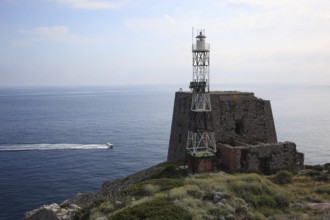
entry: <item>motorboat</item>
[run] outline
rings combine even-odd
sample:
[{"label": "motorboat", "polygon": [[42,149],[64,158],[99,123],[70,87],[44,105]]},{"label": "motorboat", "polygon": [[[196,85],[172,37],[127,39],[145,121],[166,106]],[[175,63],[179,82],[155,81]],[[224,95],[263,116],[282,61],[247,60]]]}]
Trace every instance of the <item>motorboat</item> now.
[{"label": "motorboat", "polygon": [[106,146],[109,148],[113,148],[113,144],[109,143],[106,143]]}]

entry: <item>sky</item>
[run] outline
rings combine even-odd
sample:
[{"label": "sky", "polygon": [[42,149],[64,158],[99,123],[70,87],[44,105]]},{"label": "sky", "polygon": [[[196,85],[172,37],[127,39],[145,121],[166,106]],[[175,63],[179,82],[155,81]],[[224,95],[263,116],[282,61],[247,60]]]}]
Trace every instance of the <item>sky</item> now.
[{"label": "sky", "polygon": [[210,59],[210,79],[211,83],[301,83],[330,84],[330,0],[324,0],[161,0],[155,1],[147,0],[0,0],[0,86],[36,86],[129,85],[188,84],[192,77],[192,27],[205,29],[207,43],[211,44]]}]

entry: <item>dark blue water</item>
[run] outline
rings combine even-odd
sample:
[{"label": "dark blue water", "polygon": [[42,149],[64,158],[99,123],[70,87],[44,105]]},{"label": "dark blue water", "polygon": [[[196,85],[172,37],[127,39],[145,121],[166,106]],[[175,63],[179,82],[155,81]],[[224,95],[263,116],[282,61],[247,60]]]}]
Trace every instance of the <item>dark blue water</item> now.
[{"label": "dark blue water", "polygon": [[[98,190],[104,180],[122,177],[166,160],[174,93],[173,90],[148,88],[82,88],[2,89],[0,93],[0,213],[0,219],[20,219],[25,211],[35,208],[45,203],[60,202],[80,192]],[[103,145],[108,142],[113,143],[115,147],[110,151]]]},{"label": "dark blue water", "polygon": [[[180,86],[140,87],[101,87],[0,89],[0,219],[21,219],[24,212],[38,207],[43,204],[55,202],[59,203],[79,192],[94,191],[99,189],[104,180],[122,177],[166,160],[175,92]],[[271,100],[279,141],[290,140],[296,142],[299,150],[305,153],[306,163],[312,164],[329,162],[330,158],[329,150],[330,142],[329,134],[330,130],[330,87],[326,86],[278,85],[217,85],[211,89],[216,90],[231,90],[254,91],[257,97]],[[103,145],[108,142],[113,143],[115,147],[109,150]]]}]

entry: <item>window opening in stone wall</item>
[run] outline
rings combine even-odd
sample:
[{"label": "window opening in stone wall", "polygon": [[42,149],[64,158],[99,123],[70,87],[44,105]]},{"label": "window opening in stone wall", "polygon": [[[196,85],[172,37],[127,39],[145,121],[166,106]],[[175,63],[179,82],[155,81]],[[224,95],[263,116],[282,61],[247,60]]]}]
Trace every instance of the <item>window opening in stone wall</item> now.
[{"label": "window opening in stone wall", "polygon": [[239,120],[235,122],[235,133],[238,135],[242,136],[244,133],[244,125],[242,121],[240,120]]},{"label": "window opening in stone wall", "polygon": [[249,149],[242,149],[241,151],[241,155],[240,164],[242,169],[247,169],[247,165],[248,159]]}]

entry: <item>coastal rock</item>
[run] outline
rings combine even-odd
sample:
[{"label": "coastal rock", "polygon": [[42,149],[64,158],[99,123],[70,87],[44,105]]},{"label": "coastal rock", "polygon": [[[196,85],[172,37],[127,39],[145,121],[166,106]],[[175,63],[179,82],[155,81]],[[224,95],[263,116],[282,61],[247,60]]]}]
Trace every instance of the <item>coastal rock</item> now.
[{"label": "coastal rock", "polygon": [[50,205],[44,205],[39,208],[25,213],[24,218],[26,220],[38,220],[42,219],[53,220],[69,220],[73,218],[73,214],[79,210],[80,209],[78,205],[73,204],[69,204],[67,207],[63,208],[59,205],[55,203],[54,203]]},{"label": "coastal rock", "polygon": [[94,201],[102,199],[105,196],[113,196],[120,193],[122,189],[126,187],[131,184],[139,182],[149,178],[154,175],[161,173],[165,168],[162,163],[157,165],[128,176],[124,178],[105,181],[102,186],[101,190],[97,192],[92,192],[80,193],[76,194],[73,198],[67,200],[62,203],[61,206],[55,203],[50,205],[45,205],[35,210],[29,211],[24,214],[24,220],[38,220],[42,219],[53,220],[61,220],[72,219],[72,216],[83,206]]},{"label": "coastal rock", "polygon": [[235,208],[234,208],[230,205],[228,203],[225,207],[227,208],[225,209],[231,213],[235,213]]},{"label": "coastal rock", "polygon": [[311,208],[318,209],[325,211],[328,210],[326,211],[330,211],[330,203],[310,203],[306,204]]},{"label": "coastal rock", "polygon": [[157,165],[141,171],[134,174],[128,176],[124,178],[105,181],[102,186],[101,191],[96,196],[100,194],[106,194],[115,195],[121,191],[121,190],[129,185],[136,183],[149,178],[154,175],[161,173],[166,167],[162,166],[164,164],[162,163]]},{"label": "coastal rock", "polygon": [[220,202],[225,203],[227,200],[228,199],[230,198],[230,195],[226,193],[219,192],[215,192],[213,195],[213,203],[217,203]]},{"label": "coastal rock", "polygon": [[213,197],[213,203],[217,203],[221,201],[222,198],[220,193],[215,193]]},{"label": "coastal rock", "polygon": [[235,220],[235,216],[231,214],[230,214],[228,215],[227,215],[225,219],[228,220]]},{"label": "coastal rock", "polygon": [[[244,197],[237,193],[230,187],[239,182],[239,186],[243,186],[245,191],[249,191],[254,188],[244,186],[244,184],[256,186],[260,186],[268,192],[272,191],[270,198],[280,195],[280,200],[286,202],[286,197],[284,193],[289,194],[289,190],[286,186],[276,185],[270,182],[269,176],[265,176],[256,174],[236,174],[223,179],[223,173],[212,173],[185,177],[184,181],[180,178],[165,179],[163,175],[166,170],[167,165],[158,165],[121,179],[113,180],[105,182],[102,188],[99,192],[78,194],[71,200],[67,200],[60,205],[56,204],[46,205],[32,211],[26,213],[24,219],[29,220],[41,219],[60,220],[73,219],[73,217],[83,217],[90,213],[91,219],[98,220],[103,220],[109,218],[114,213],[119,213],[122,208],[133,212],[129,212],[128,216],[134,216],[135,209],[131,209],[134,203],[138,205],[147,198],[147,201],[157,201],[161,198],[168,202],[167,190],[163,191],[163,196],[158,197],[132,197],[127,192],[123,187],[135,183],[148,184],[151,182],[157,185],[170,180],[176,183],[180,180],[179,184],[172,189],[180,188],[180,192],[186,191],[185,197],[170,201],[171,205],[182,206],[192,202],[195,204],[205,204],[202,206],[195,206],[196,212],[203,219],[220,219],[227,220],[236,219],[238,215],[240,219],[264,219],[264,213],[262,208],[260,213],[249,207],[249,201]],[[319,191],[315,190],[315,184],[294,184],[297,190],[288,196],[298,198],[287,205],[295,210],[301,210],[295,215],[300,219],[308,219],[309,216],[316,216],[316,219],[329,219],[330,205],[327,190],[328,182],[324,181],[316,180],[310,174],[311,170],[305,170],[296,175],[296,183],[302,180],[312,183],[317,183]],[[282,219],[289,219],[293,215],[286,213],[282,213],[282,209],[287,208],[282,205],[277,208],[267,207],[277,213]],[[143,213],[148,212],[150,205],[140,207]],[[198,191],[201,196],[192,197],[190,191]],[[306,191],[306,195],[301,195],[300,191]],[[80,203],[86,203],[81,205],[73,204],[73,202]],[[322,195],[323,200],[317,200]],[[325,175],[323,170],[322,172],[317,172]],[[263,207],[262,204],[257,207]],[[154,213],[155,209],[150,212]],[[142,182],[145,180],[150,182]],[[214,187],[214,191],[210,190]]]},{"label": "coastal rock", "polygon": [[97,198],[95,193],[91,192],[87,192],[83,193],[78,193],[72,198],[63,202],[63,204],[74,204],[80,206],[81,206],[96,199]]},{"label": "coastal rock", "polygon": [[225,208],[225,207],[224,203],[220,202],[216,203],[216,205],[220,208]]},{"label": "coastal rock", "polygon": [[117,208],[121,208],[125,206],[126,205],[122,202],[118,200],[116,200],[114,204],[115,207]]}]

